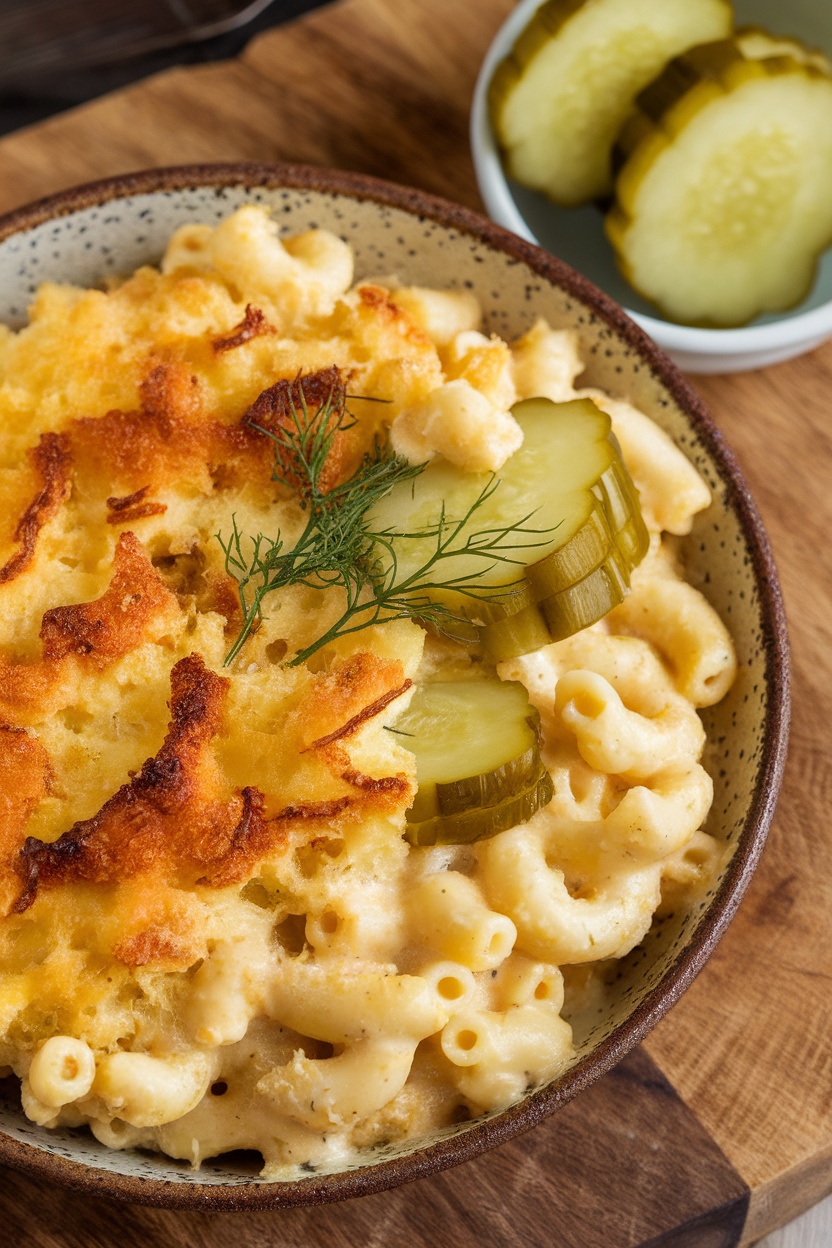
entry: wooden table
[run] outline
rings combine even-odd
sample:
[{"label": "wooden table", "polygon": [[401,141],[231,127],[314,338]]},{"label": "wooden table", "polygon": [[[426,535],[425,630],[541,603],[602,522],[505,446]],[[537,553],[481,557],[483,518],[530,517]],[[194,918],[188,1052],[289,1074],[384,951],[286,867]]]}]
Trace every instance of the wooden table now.
[{"label": "wooden table", "polygon": [[[832,1190],[832,821],[832,760],[827,745],[832,712],[832,561],[827,551],[832,525],[832,347],[831,342],[809,356],[765,371],[696,382],[736,451],[767,522],[781,574],[793,638],[795,711],[791,753],[779,812],[761,867],[731,929],[705,971],[641,1050],[538,1130],[462,1168],[390,1193],[323,1209],[236,1215],[189,1215],[93,1203],[7,1172],[0,1177],[0,1214],[8,1243],[47,1248],[112,1244],[212,1248],[310,1244],[477,1248],[516,1244],[584,1248],[724,1248],[752,1243]],[[479,206],[467,145],[467,113],[476,70],[510,0],[344,0],[257,39],[238,61],[170,72],[0,141],[0,210],[79,181],[148,166],[215,160],[304,161],[366,171]]]}]

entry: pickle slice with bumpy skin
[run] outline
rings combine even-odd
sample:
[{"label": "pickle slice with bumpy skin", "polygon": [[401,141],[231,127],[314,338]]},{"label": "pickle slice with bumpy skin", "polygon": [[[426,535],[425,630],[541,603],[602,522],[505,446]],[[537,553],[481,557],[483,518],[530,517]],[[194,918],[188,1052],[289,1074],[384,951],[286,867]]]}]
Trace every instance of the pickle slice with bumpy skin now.
[{"label": "pickle slice with bumpy skin", "polygon": [[610,156],[612,145],[637,93],[653,79],[671,57],[694,45],[726,36],[731,32],[732,10],[726,0],[685,0],[681,4],[663,0],[549,0],[539,8],[514,45],[511,54],[498,65],[489,88],[489,105],[493,127],[510,176],[523,184],[542,191],[559,204],[571,206],[608,194],[612,187]]},{"label": "pickle slice with bumpy skin", "polygon": [[606,557],[613,541],[613,534],[609,517],[602,502],[595,499],[585,520],[570,539],[560,548],[548,556],[529,565],[524,572],[536,601],[566,589],[580,580]]},{"label": "pickle slice with bumpy skin", "polygon": [[393,731],[401,735],[403,745],[415,754],[418,790],[407,817],[406,838],[414,844],[466,843],[490,836],[526,820],[552,796],[551,780],[540,759],[540,719],[522,684],[489,679],[431,683],[417,687],[408,709],[400,716]]},{"label": "pickle slice with bumpy skin", "polygon": [[690,324],[723,327],[743,325],[761,313],[782,311],[798,303],[811,288],[819,256],[832,239],[832,76],[808,53],[800,59],[774,40],[774,55],[766,56],[757,32],[754,56],[743,51],[744,36],[695,48],[676,58],[638,98],[636,112],[623,129],[617,150],[616,200],[606,218],[606,230],[624,275],[670,319]]},{"label": "pickle slice with bumpy skin", "polygon": [[748,26],[734,31],[734,39],[745,57],[757,59],[764,59],[779,56],[789,56],[801,63],[813,66],[824,73],[832,74],[832,62],[821,49],[810,47],[795,38],[774,35],[760,27]]},{"label": "pickle slice with bumpy skin", "polygon": [[480,638],[487,654],[496,661],[503,661],[532,651],[550,642],[562,640],[599,620],[623,600],[629,588],[632,564],[618,545],[612,545],[600,565],[581,580],[562,591],[541,600],[525,612],[480,629]]},{"label": "pickle slice with bumpy skin", "polygon": [[486,654],[496,662],[507,660],[537,650],[550,643],[552,639],[546,621],[537,604],[533,604],[522,611],[482,628],[478,630],[478,639],[481,643]]},{"label": "pickle slice with bumpy skin", "polygon": [[616,534],[616,546],[629,565],[630,569],[637,567],[648,551],[650,543],[649,533],[640,514],[631,520],[621,529]]},{"label": "pickle slice with bumpy skin", "polygon": [[468,844],[491,837],[529,821],[537,811],[550,802],[554,794],[554,787],[550,774],[544,771],[538,781],[522,792],[495,806],[463,814],[436,817],[432,819],[408,824],[405,833],[406,839],[414,846],[430,846],[440,844]]},{"label": "pickle slice with bumpy skin", "polygon": [[613,545],[604,561],[585,578],[568,589],[541,601],[537,605],[546,623],[552,641],[562,640],[583,629],[600,619],[624,599],[629,587],[630,567],[618,548]]},{"label": "pickle slice with bumpy skin", "polygon": [[[500,550],[506,562],[465,553],[444,559],[431,573],[438,579],[426,592],[431,601],[445,605],[455,615],[440,626],[443,631],[462,642],[481,640],[490,656],[503,659],[534,650],[552,640],[546,620],[559,620],[555,633],[560,638],[566,619],[582,620],[582,628],[619,604],[627,590],[630,573],[646,552],[650,539],[640,512],[637,493],[624,464],[607,415],[586,397],[559,404],[539,397],[516,404],[512,411],[525,436],[523,444],[504,465],[498,483],[482,506],[475,509],[461,536],[521,524],[524,531],[508,535]],[[483,473],[466,473],[444,461],[434,460],[417,479],[393,490],[371,511],[371,524],[376,531],[394,531],[399,583],[425,565],[436,546],[435,525],[443,510],[447,525],[464,516],[493,479]],[[591,574],[605,567],[616,569],[616,575],[601,573],[590,581]],[[470,595],[458,590],[460,579],[472,586]]]}]

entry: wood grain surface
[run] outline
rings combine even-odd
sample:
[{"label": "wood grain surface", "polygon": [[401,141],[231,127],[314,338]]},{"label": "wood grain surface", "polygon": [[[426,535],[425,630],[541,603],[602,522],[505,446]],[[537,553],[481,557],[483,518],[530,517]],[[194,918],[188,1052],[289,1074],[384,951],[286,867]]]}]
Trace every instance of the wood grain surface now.
[{"label": "wood grain surface", "polygon": [[[832,826],[828,814],[832,798],[832,561],[827,548],[832,522],[832,342],[806,357],[760,372],[694,381],[738,455],[766,521],[782,577],[793,644],[794,724],[784,791],[768,848],[740,913],[707,968],[641,1051],[540,1129],[465,1167],[387,1194],[328,1209],[242,1215],[182,1215],[93,1204],[7,1172],[0,1178],[0,1214],[11,1242],[45,1247],[111,1244],[116,1217],[124,1245],[205,1247],[325,1243],[329,1245],[470,1245],[546,1244],[566,1248],[719,1248],[752,1243],[832,1191]],[[345,167],[412,184],[479,208],[467,144],[468,106],[479,61],[511,3],[501,0],[344,0],[258,38],[237,62],[172,71],[0,141],[0,211],[76,182],[148,166],[207,160],[290,160]]]}]

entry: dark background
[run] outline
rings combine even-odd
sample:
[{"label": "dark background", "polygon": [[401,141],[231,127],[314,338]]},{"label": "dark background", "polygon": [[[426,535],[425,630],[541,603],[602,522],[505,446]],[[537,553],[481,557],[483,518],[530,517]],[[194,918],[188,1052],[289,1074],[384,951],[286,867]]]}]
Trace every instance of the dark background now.
[{"label": "dark background", "polygon": [[[77,58],[69,57],[66,62],[35,73],[27,69],[15,80],[15,54],[20,60],[20,46],[15,34],[21,20],[30,23],[30,30],[52,35],[35,0],[0,0],[0,62],[3,66],[3,77],[0,83],[0,135],[20,128],[174,65],[194,64],[233,57],[258,33],[331,1],[329,0],[273,0],[264,11],[239,28],[216,37],[190,42],[138,56],[115,55],[106,63],[78,65]],[[100,6],[124,10],[126,0],[108,0]],[[173,12],[179,0],[166,0]],[[76,0],[62,0],[68,11]],[[143,0],[131,0],[133,7],[140,8]]]}]

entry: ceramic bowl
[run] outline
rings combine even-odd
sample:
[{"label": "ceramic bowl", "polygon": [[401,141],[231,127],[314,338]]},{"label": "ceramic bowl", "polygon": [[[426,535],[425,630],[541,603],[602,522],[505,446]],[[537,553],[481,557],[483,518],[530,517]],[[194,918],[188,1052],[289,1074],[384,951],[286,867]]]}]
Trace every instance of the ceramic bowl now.
[{"label": "ceramic bowl", "polygon": [[[542,194],[521,186],[506,177],[488,115],[487,88],[497,64],[510,52],[514,42],[544,0],[520,0],[492,42],[479,74],[471,108],[470,139],[478,185],[487,212],[498,223],[567,261],[623,306],[630,316],[662,347],[680,368],[693,373],[727,373],[764,367],[811,350],[832,336],[832,248],[823,255],[812,290],[799,305],[785,313],[761,316],[747,327],[732,329],[707,329],[685,326],[664,319],[654,306],[637,294],[620,273],[604,233],[602,213],[593,205],[570,210],[558,208]],[[778,34],[795,35],[832,55],[832,7],[824,0],[805,0],[784,12],[780,0],[733,0],[737,26],[752,24],[766,27]]]},{"label": "ceramic bowl", "polygon": [[708,894],[653,928],[649,938],[621,963],[608,1005],[601,1012],[575,1018],[578,1058],[566,1075],[505,1111],[445,1129],[435,1136],[358,1157],[351,1168],[287,1183],[265,1182],[222,1157],[197,1170],[160,1156],[107,1150],[84,1131],[44,1131],[25,1119],[13,1101],[0,1105],[0,1161],[92,1193],[178,1208],[241,1209],[320,1202],[374,1192],[463,1161],[532,1126],[566,1102],[636,1045],[684,991],[718,943],[750,879],[770,823],[784,763],[788,713],[787,644],[778,581],[763,526],[734,459],[702,405],[677,370],[610,299],[551,255],[464,209],[411,190],[353,175],[310,168],[237,165],[155,170],[67,191],[0,219],[0,319],[20,325],[37,284],[48,278],[88,285],[158,259],[171,232],[185,222],[215,223],[244,202],[268,205],[287,234],[321,225],[346,238],[356,250],[357,276],[396,272],[404,282],[474,289],[481,298],[488,327],[509,339],[525,331],[538,316],[578,331],[587,368],[585,381],[637,402],[665,428],[706,477],[715,499],[685,544],[689,577],[702,584],[735,635],[741,674],[726,701],[704,713],[711,741],[723,743],[710,758],[717,791],[708,827],[727,847],[724,870]]}]

